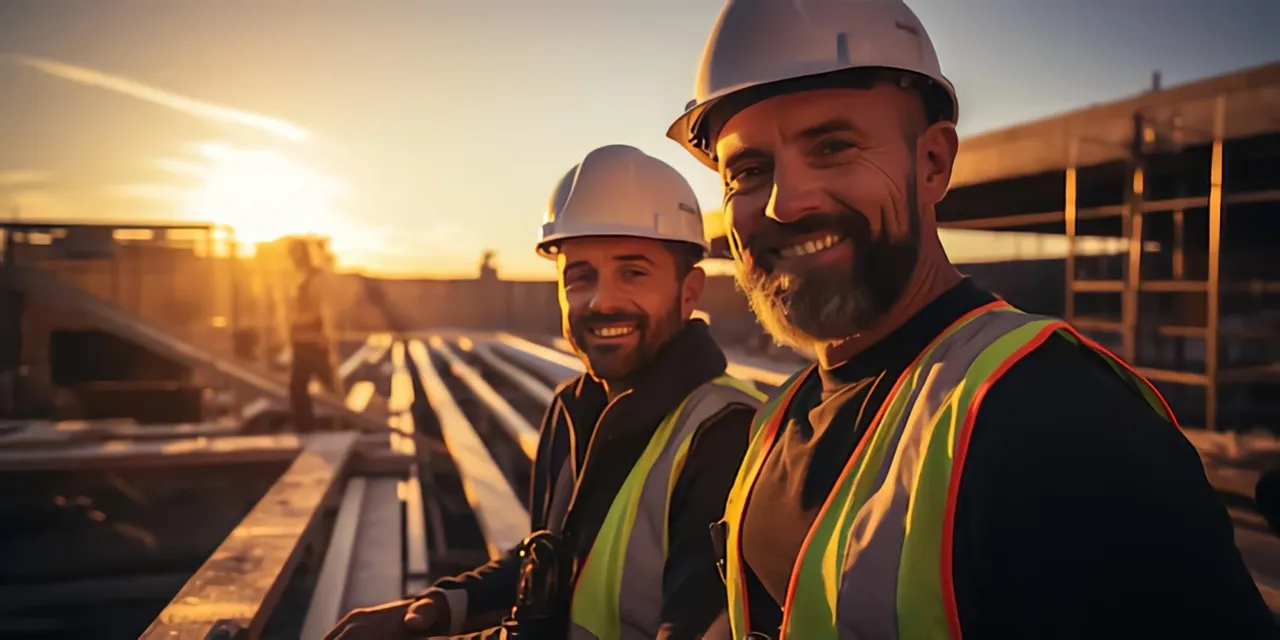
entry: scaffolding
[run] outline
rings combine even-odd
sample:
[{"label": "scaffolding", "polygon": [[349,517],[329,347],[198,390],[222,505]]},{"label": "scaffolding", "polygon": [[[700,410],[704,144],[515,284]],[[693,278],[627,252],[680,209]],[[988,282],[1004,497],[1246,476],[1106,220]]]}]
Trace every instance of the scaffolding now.
[{"label": "scaffolding", "polygon": [[[950,228],[1033,231],[1065,234],[1065,297],[1060,313],[1065,319],[1130,362],[1167,394],[1185,420],[1212,431],[1223,427],[1224,394],[1231,394],[1232,427],[1280,426],[1280,408],[1264,388],[1280,380],[1280,259],[1265,257],[1280,248],[1280,173],[1280,71],[1280,64],[1262,69],[1269,79],[1260,87],[1256,70],[1250,80],[1216,92],[1186,90],[1166,101],[1158,91],[1128,102],[1128,123],[1114,104],[1021,129],[1023,140],[1007,133],[971,154],[968,172],[982,176],[959,188],[938,211],[941,224]],[[1122,236],[1126,249],[1114,256],[1081,255],[1080,240],[1093,236]],[[1049,156],[1047,139],[1066,146],[1065,161],[1044,162],[1033,175],[1012,171],[1010,156],[1020,155],[1032,164]],[[1051,203],[1058,211],[1027,214],[1009,210],[1030,203]],[[1000,144],[1004,174],[990,170]],[[994,203],[997,215],[964,214]],[[1059,195],[1048,196],[1055,183]]]},{"label": "scaffolding", "polygon": [[[1066,319],[1082,329],[1118,334],[1121,354],[1128,362],[1140,363],[1139,342],[1151,330],[1161,337],[1180,341],[1195,340],[1203,342],[1203,365],[1199,372],[1188,366],[1138,366],[1139,372],[1153,381],[1202,388],[1204,396],[1203,426],[1209,430],[1217,430],[1219,385],[1280,381],[1280,366],[1273,362],[1233,367],[1222,366],[1224,345],[1240,338],[1275,338],[1273,332],[1224,331],[1221,315],[1224,289],[1265,294],[1280,294],[1280,281],[1258,279],[1245,282],[1222,279],[1223,227],[1227,206],[1280,201],[1280,190],[1232,194],[1224,194],[1226,96],[1215,98],[1207,195],[1157,200],[1146,200],[1146,171],[1150,154],[1159,151],[1160,130],[1142,113],[1135,114],[1129,185],[1123,205],[1112,211],[1080,211],[1076,205],[1077,168],[1072,161],[1066,170],[1064,223],[1068,246],[1066,261]],[[1079,215],[1114,213],[1120,215],[1127,244],[1122,279],[1077,279],[1075,243]],[[1193,294],[1203,298],[1203,324],[1166,324],[1157,312],[1155,323],[1143,323],[1143,294]],[[1143,259],[1151,253],[1145,245],[1144,221],[1156,214],[1170,214],[1172,225],[1171,267],[1168,278],[1145,278]],[[1186,266],[1186,211],[1205,208],[1207,220],[1206,272],[1202,277],[1188,278]],[[1076,296],[1081,293],[1111,293],[1121,295],[1119,322],[1099,320],[1076,313]],[[1176,153],[1182,149],[1185,131],[1176,127],[1167,133]]]}]

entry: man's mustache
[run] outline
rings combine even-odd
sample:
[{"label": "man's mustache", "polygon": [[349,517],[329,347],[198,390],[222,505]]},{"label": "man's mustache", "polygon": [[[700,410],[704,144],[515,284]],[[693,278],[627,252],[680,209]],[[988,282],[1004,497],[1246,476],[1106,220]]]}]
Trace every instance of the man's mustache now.
[{"label": "man's mustache", "polygon": [[749,238],[742,238],[743,248],[752,267],[767,270],[771,270],[778,251],[794,243],[797,238],[818,232],[826,231],[840,233],[848,236],[854,226],[851,217],[862,215],[856,211],[810,213],[792,222],[782,223],[770,218],[764,218],[752,232]]}]

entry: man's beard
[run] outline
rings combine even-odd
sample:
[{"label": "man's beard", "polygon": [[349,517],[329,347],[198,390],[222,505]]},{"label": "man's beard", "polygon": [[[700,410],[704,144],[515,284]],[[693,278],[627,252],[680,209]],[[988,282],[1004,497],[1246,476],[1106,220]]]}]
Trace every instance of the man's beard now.
[{"label": "man's beard", "polygon": [[[664,346],[681,327],[680,310],[677,304],[668,314],[655,318],[638,311],[630,313],[604,313],[588,312],[567,320],[566,336],[575,352],[584,363],[589,374],[595,379],[617,383],[629,382],[641,371],[655,360]],[[594,342],[587,336],[593,326],[621,323],[635,324],[637,338],[635,346]]]},{"label": "man's beard", "polygon": [[[832,194],[828,194],[841,210],[832,212],[809,214],[793,223],[785,224],[766,218],[750,239],[743,239],[746,247],[735,247],[737,280],[762,326],[778,343],[802,347],[838,341],[859,335],[874,326],[902,296],[915,271],[920,249],[920,221],[914,195],[915,180],[908,180],[908,235],[897,240],[889,236],[887,224],[883,223],[879,234],[872,234],[868,217]],[[851,269],[815,269],[797,275],[773,269],[773,252],[802,235],[824,230],[839,233],[852,247]]]}]

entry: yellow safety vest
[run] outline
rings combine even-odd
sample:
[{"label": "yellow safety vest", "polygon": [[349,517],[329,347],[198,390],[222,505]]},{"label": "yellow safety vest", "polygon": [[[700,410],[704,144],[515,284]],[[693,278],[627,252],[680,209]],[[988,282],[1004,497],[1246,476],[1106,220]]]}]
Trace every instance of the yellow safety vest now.
[{"label": "yellow safety vest", "polygon": [[652,639],[658,631],[662,598],[662,578],[667,556],[669,501],[697,427],[730,404],[744,404],[757,409],[765,397],[753,384],[723,375],[691,392],[659,425],[616,496],[578,576],[572,597],[570,615],[572,640],[613,640]]},{"label": "yellow safety vest", "polygon": [[[1060,334],[1094,349],[1163,416],[1177,426],[1172,411],[1150,383],[1121,360],[1061,320],[1028,314],[999,301],[970,312],[937,337],[896,383],[814,520],[795,562],[783,608],[782,638],[801,640],[832,640],[840,638],[886,638],[902,640],[960,639],[961,635],[952,575],[952,527],[962,468],[973,425],[986,390],[1008,369],[1052,335]],[[754,482],[781,426],[789,402],[811,370],[793,378],[757,416],[749,449],[726,506],[727,538],[726,579],[730,620],[734,639],[750,633],[741,544],[741,524]]]}]

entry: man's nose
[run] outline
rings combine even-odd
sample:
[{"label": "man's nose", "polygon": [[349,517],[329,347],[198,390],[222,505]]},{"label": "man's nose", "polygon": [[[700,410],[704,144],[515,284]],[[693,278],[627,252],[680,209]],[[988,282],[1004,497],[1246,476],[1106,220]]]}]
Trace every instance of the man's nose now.
[{"label": "man's nose", "polygon": [[823,193],[803,170],[789,170],[780,163],[774,169],[772,193],[766,208],[766,216],[784,224],[793,222],[810,213],[820,211],[823,205]]},{"label": "man's nose", "polygon": [[625,299],[620,294],[615,287],[605,285],[597,287],[591,299],[589,306],[590,310],[594,312],[603,314],[614,313],[622,311],[625,306]]}]

